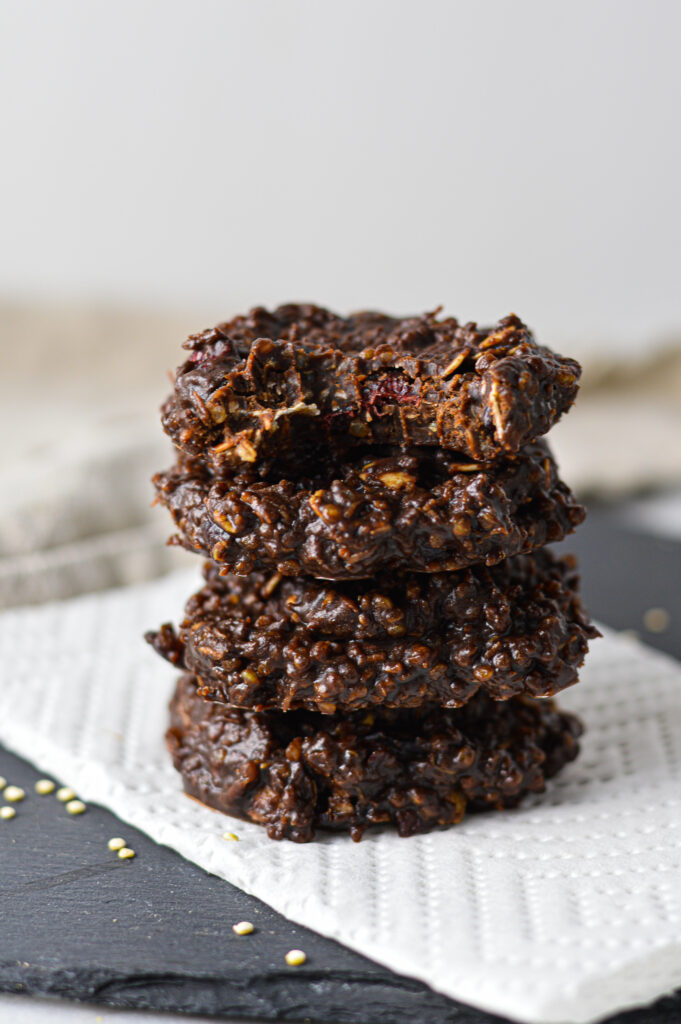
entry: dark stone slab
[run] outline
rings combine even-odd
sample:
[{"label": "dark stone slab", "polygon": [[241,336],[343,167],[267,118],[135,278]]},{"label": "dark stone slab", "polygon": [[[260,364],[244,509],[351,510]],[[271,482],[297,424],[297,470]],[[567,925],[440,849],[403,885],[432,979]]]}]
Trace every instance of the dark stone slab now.
[{"label": "dark stone slab", "polygon": [[[39,797],[32,792],[40,773],[20,759],[0,749],[0,774],[25,788],[29,797],[17,807],[17,818],[0,824],[0,990],[62,997],[126,1007],[161,1009],[267,1020],[289,1020],[395,1022],[413,1019],[464,1024],[480,1021],[480,1015],[431,992],[426,986],[399,976],[340,946],[284,919],[261,902],[196,867],[94,805],[83,816],[71,817],[53,797]],[[122,835],[138,854],[133,861],[122,862],[105,844],[114,835]],[[307,965],[292,970],[283,960],[290,948],[303,948],[308,955]],[[240,938],[231,931],[233,922],[252,920],[257,932]]]},{"label": "dark stone slab", "polygon": [[[616,509],[592,508],[584,525],[556,549],[575,552],[579,557],[582,580],[582,593],[590,612],[602,622],[616,629],[636,630],[643,642],[681,659],[681,542],[636,532],[624,525],[624,516]],[[650,608],[664,608],[669,616],[669,627],[662,633],[651,632],[644,626],[644,615]]]},{"label": "dark stone slab", "polygon": [[[403,1024],[414,1021],[435,1024],[492,1024],[499,1019],[451,1001],[281,917],[265,905],[160,846],[100,808],[91,806],[85,815],[71,818],[54,798],[33,795],[33,785],[39,775],[29,764],[0,749],[0,773],[29,792],[14,820],[0,824],[0,991],[50,996],[110,1005],[263,1020],[331,1022],[335,1024]],[[608,512],[597,511],[567,546],[581,555],[584,568],[584,593],[592,612],[608,625],[639,630],[648,642],[681,657],[681,544],[644,537],[621,528]],[[660,1001],[654,1007],[617,1016],[610,1024],[671,1024],[681,1019],[681,996]],[[672,619],[668,632],[648,635],[643,628],[642,615],[652,606],[665,607]],[[134,861],[122,862],[106,848],[108,838],[121,834],[138,853]],[[283,956],[292,947],[305,949],[309,960],[302,968],[287,968]],[[231,924],[244,919],[254,922],[256,933],[242,938],[233,934]]]}]

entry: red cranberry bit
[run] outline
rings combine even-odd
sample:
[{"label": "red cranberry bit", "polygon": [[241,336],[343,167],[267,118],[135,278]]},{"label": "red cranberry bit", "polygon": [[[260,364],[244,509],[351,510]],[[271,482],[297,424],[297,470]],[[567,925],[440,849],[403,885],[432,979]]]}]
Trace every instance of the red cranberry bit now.
[{"label": "red cranberry bit", "polygon": [[387,405],[417,405],[419,401],[418,389],[414,390],[414,383],[397,371],[387,371],[385,375],[377,381],[368,383],[365,388],[363,401],[366,408],[375,415],[380,416],[385,414]]}]

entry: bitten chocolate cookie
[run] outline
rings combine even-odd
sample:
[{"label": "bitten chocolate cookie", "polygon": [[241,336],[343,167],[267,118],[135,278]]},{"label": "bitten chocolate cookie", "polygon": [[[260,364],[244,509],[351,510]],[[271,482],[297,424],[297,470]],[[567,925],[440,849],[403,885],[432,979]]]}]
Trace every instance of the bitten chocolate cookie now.
[{"label": "bitten chocolate cookie", "polygon": [[309,575],[332,579],[368,577],[384,569],[429,572],[456,570],[480,562],[492,564],[517,553],[527,552],[563,538],[583,520],[585,512],[561,480],[544,442],[526,446],[517,456],[484,466],[439,449],[420,448],[338,453],[323,450],[292,479],[283,478],[278,468],[261,462],[215,478],[202,460],[179,455],[176,466],[154,478],[158,500],[170,510],[179,532],[178,542],[242,576],[258,570],[275,570],[284,575]]},{"label": "bitten chocolate cookie", "polygon": [[186,792],[218,810],[262,824],[271,838],[311,841],[317,827],[348,831],[358,841],[367,825],[392,824],[403,837],[460,822],[466,811],[514,807],[526,793],[542,792],[546,780],[576,756],[581,726],[574,716],[558,711],[551,702],[519,697],[499,705],[482,693],[458,711],[366,712],[331,718],[304,712],[249,712],[205,701],[197,695],[195,682],[190,675],[182,676],[172,702],[168,744]]},{"label": "bitten chocolate cookie", "polygon": [[[559,561],[543,550],[534,556],[519,556],[494,566],[423,577],[407,573],[388,580],[335,585],[304,578],[295,580],[224,577],[209,569],[207,585],[189,600],[179,633],[168,624],[146,637],[167,660],[197,676],[199,696],[254,710],[304,708],[328,715],[374,706],[417,708],[429,703],[456,709],[481,689],[497,701],[523,694],[547,697],[574,683],[591,637],[598,635],[586,618],[579,600],[573,562]],[[355,636],[346,632],[354,624]]]},{"label": "bitten chocolate cookie", "polygon": [[360,313],[344,318],[312,305],[287,305],[270,312],[260,307],[187,340],[190,356],[177,371],[174,390],[163,407],[163,426],[177,447],[189,455],[203,455],[215,468],[252,462],[276,448],[297,447],[299,437],[313,434],[322,442],[339,434],[363,443],[435,445],[465,453],[474,458],[487,460],[516,451],[548,430],[573,403],[581,371],[579,364],[537,344],[526,326],[515,316],[508,316],[489,329],[438,318],[437,312],[401,319],[378,313]]}]

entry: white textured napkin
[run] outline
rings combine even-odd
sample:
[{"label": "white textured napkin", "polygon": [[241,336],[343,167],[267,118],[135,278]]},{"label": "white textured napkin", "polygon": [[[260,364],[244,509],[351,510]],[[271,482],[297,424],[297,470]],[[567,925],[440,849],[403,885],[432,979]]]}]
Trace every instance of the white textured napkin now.
[{"label": "white textured napkin", "polygon": [[[563,696],[563,705],[582,714],[587,726],[582,755],[545,793],[512,812],[474,816],[456,829],[404,840],[389,832],[367,834],[359,845],[337,835],[306,845],[269,841],[260,828],[221,816],[184,797],[163,745],[167,701],[176,675],[140,640],[143,630],[177,616],[198,577],[184,571],[153,583],[0,615],[0,740],[76,789],[83,798],[109,807],[122,818],[207,869],[266,901],[278,911],[450,996],[500,1014],[528,1022],[583,1022],[652,999],[681,984],[681,665],[613,633],[594,643],[581,683]],[[241,842],[225,842],[220,836],[226,827],[236,830]]]}]

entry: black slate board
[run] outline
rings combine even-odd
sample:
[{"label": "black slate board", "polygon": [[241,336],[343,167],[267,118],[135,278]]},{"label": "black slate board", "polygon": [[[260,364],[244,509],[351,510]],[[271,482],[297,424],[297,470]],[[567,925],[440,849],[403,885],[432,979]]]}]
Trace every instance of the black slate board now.
[{"label": "black slate board", "polygon": [[[66,998],[118,1006],[266,1020],[377,1024],[405,1024],[414,1020],[435,1024],[492,1024],[499,1019],[449,1000],[281,917],[263,904],[191,864],[93,805],[83,817],[71,818],[53,798],[39,798],[30,791],[39,775],[30,765],[0,748],[0,774],[31,792],[13,822],[0,822],[0,991]],[[609,626],[638,630],[647,642],[681,658],[681,544],[637,534],[618,525],[616,515],[598,509],[565,547],[578,553],[582,561],[585,597],[592,613]],[[613,1017],[610,1024],[671,1024],[681,1019],[681,993],[650,1008]],[[663,606],[670,614],[670,628],[662,634],[649,634],[642,625],[646,609]],[[122,863],[105,845],[112,835],[123,835],[139,854],[135,860]],[[283,963],[287,949],[302,948],[308,953],[307,965],[293,970]],[[235,937],[230,925],[244,919],[254,922],[257,933],[248,937]]]}]

